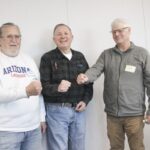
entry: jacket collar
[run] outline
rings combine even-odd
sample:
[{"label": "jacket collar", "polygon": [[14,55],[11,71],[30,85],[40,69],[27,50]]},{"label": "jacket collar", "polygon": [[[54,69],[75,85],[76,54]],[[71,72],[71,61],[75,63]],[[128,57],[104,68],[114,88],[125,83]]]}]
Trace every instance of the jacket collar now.
[{"label": "jacket collar", "polygon": [[[60,59],[64,58],[67,59],[63,54],[57,46],[56,49],[55,49],[57,53],[58,58]],[[74,50],[71,49],[72,54],[72,58],[74,54]]]},{"label": "jacket collar", "polygon": [[113,49],[114,51],[120,54],[122,54],[127,53],[133,50],[135,46],[133,42],[129,42],[131,43],[130,46],[127,51],[123,52],[119,49],[118,48],[116,44],[115,47]]}]

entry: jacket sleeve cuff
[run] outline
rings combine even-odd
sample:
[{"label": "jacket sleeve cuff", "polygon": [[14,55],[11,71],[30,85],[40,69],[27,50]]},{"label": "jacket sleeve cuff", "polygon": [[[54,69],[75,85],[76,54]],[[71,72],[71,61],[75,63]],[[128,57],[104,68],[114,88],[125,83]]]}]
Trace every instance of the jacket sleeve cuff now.
[{"label": "jacket sleeve cuff", "polygon": [[150,109],[148,109],[146,113],[146,115],[148,115],[149,117],[150,113]]},{"label": "jacket sleeve cuff", "polygon": [[83,101],[86,103],[86,107],[87,106],[90,100],[89,100],[86,98],[85,97]]}]

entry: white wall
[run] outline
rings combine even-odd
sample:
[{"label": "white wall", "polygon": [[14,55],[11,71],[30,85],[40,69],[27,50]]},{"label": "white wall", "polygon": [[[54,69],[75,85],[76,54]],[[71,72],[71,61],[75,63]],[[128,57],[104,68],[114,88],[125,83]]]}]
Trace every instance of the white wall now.
[{"label": "white wall", "polygon": [[[72,48],[82,51],[85,55],[90,65],[91,66],[96,60],[102,51],[107,48],[114,46],[114,43],[111,36],[110,32],[110,24],[114,18],[118,17],[122,17],[128,19],[133,27],[132,34],[132,39],[135,44],[142,46],[150,50],[150,1],[148,0],[0,0],[0,24],[7,22],[13,22],[19,25],[21,29],[22,33],[22,50],[28,53],[36,60],[38,65],[42,54],[51,49],[55,47],[55,46],[52,40],[52,31],[54,26],[58,23],[62,22],[68,24],[72,28],[74,36],[74,40],[72,44]],[[86,150],[109,150],[109,143],[107,138],[106,127],[106,122],[105,113],[103,112],[104,106],[102,97],[103,85],[103,76],[95,82],[94,87],[94,96],[93,101],[89,104],[87,112],[87,127],[86,146]],[[146,150],[150,149],[150,144],[149,140],[150,136],[150,126],[145,126],[145,140]],[[45,138],[44,136],[43,143],[43,150],[46,150]],[[126,150],[129,150],[128,146],[126,146]]]}]

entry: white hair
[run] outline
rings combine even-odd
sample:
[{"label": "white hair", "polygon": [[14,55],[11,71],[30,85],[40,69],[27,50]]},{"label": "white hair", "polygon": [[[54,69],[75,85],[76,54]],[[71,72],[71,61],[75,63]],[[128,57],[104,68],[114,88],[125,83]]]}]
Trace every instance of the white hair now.
[{"label": "white hair", "polygon": [[120,18],[116,18],[111,24],[111,25],[112,30],[119,29],[117,28],[122,28],[131,27],[127,20],[125,19]]}]

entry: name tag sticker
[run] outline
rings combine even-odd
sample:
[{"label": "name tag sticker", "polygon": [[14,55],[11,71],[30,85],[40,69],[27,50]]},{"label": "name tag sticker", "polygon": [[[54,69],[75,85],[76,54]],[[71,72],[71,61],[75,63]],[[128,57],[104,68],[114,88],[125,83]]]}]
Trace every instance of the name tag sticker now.
[{"label": "name tag sticker", "polygon": [[136,67],[135,66],[127,65],[126,64],[125,71],[128,72],[135,73],[136,69]]}]

